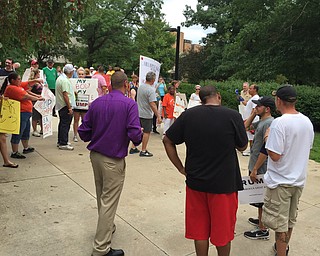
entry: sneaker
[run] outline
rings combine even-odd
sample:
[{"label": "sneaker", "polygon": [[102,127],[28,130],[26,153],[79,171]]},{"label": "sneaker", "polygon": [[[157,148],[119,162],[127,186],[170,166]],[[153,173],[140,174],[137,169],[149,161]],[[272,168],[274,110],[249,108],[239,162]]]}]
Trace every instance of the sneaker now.
[{"label": "sneaker", "polygon": [[[277,251],[276,244],[275,242],[273,248],[274,252],[276,252],[275,256],[277,256]],[[286,255],[288,255],[289,249],[289,244],[286,250]]]},{"label": "sneaker", "polygon": [[14,152],[16,153],[11,153],[11,158],[21,159],[25,159],[26,157],[20,153],[18,152]]},{"label": "sneaker", "polygon": [[[67,145],[71,146],[71,143],[68,142]],[[59,145],[61,144],[57,143],[57,147],[61,146]]]},{"label": "sneaker", "polygon": [[34,152],[35,149],[31,147],[27,147],[29,148],[23,149],[23,154],[31,153]]},{"label": "sneaker", "polygon": [[140,152],[139,156],[142,157],[152,157],[153,155],[153,154],[147,151],[140,151]]},{"label": "sneaker", "polygon": [[248,221],[251,225],[255,226],[259,226],[259,219],[251,218],[249,218]]},{"label": "sneaker", "polygon": [[250,152],[242,152],[242,156],[250,156]]},{"label": "sneaker", "polygon": [[138,153],[141,151],[137,148],[130,148],[129,154],[133,154]]},{"label": "sneaker", "polygon": [[78,140],[77,136],[74,136],[73,139],[74,142],[78,142]]},{"label": "sneaker", "polygon": [[269,230],[265,230],[255,229],[255,230],[244,232],[244,236],[247,238],[255,240],[268,240],[270,236],[269,234]]},{"label": "sneaker", "polygon": [[32,134],[32,136],[39,137],[41,137],[40,133],[39,133],[36,131],[35,130]]},{"label": "sneaker", "polygon": [[59,149],[62,150],[74,150],[74,147],[73,147],[69,145],[59,145]]}]

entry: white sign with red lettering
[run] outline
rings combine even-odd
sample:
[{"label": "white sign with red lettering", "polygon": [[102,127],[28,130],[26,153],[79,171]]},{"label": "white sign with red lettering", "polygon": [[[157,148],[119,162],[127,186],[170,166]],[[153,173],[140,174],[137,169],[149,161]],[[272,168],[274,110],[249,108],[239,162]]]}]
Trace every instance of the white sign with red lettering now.
[{"label": "white sign with red lettering", "polygon": [[53,134],[52,125],[52,111],[56,101],[55,96],[47,86],[44,86],[42,90],[41,96],[46,100],[42,101],[37,101],[34,106],[34,107],[42,116],[43,137],[44,138],[45,138],[52,135]]},{"label": "white sign with red lettering", "polygon": [[159,82],[158,81],[159,76],[160,72],[161,64],[157,61],[151,58],[143,56],[140,56],[140,60],[139,75],[139,84],[141,84],[145,83],[146,79],[146,74],[151,71],[155,73],[156,74],[156,78],[155,83]]}]

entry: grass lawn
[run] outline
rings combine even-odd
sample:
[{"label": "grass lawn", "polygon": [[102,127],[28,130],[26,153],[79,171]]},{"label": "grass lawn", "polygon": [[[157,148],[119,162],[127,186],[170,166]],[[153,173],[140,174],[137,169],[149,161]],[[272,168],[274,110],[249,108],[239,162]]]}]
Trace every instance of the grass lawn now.
[{"label": "grass lawn", "polygon": [[315,160],[315,161],[320,163],[320,133],[318,132],[316,132],[315,135],[313,147],[310,154],[310,159]]}]

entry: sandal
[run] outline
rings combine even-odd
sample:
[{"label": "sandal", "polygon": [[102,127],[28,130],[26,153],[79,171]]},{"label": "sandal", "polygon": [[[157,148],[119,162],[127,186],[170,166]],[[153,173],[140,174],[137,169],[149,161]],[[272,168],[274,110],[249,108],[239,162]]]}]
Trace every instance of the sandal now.
[{"label": "sandal", "polygon": [[3,167],[14,168],[18,168],[19,165],[14,163],[10,164],[3,164]]}]

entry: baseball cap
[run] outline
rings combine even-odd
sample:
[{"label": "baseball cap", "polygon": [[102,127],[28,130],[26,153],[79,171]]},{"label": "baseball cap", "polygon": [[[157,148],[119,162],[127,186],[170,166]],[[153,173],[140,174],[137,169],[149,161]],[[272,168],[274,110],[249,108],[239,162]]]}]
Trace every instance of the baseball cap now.
[{"label": "baseball cap", "polygon": [[53,63],[55,62],[51,59],[49,59],[48,58],[47,63]]},{"label": "baseball cap", "polygon": [[67,73],[72,73],[70,72],[74,71],[74,66],[71,64],[66,64],[64,67],[64,72]]},{"label": "baseball cap", "polygon": [[275,107],[275,102],[273,98],[269,96],[263,96],[261,97],[257,100],[253,100],[251,101],[259,106],[263,106],[271,108],[269,109],[274,109]]},{"label": "baseball cap", "polygon": [[94,68],[92,67],[90,67],[90,70],[94,70]]},{"label": "baseball cap", "polygon": [[297,96],[296,91],[291,85],[285,85],[281,87],[276,91],[276,96],[282,100],[288,102],[295,102],[297,100]]},{"label": "baseball cap", "polygon": [[37,60],[32,60],[31,63],[31,65],[35,65],[38,64]]}]

